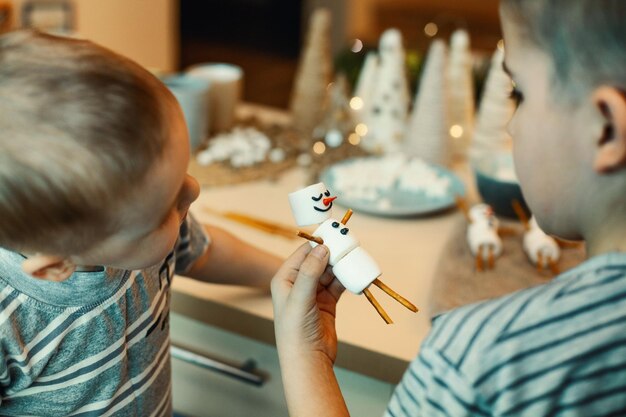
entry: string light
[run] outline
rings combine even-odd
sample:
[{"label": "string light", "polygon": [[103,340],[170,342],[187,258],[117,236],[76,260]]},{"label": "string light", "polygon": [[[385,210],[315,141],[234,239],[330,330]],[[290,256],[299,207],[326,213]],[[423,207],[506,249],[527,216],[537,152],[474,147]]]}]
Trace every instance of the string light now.
[{"label": "string light", "polygon": [[438,28],[437,24],[433,23],[434,22],[430,22],[426,24],[424,28],[424,33],[429,37],[434,37],[438,32]]},{"label": "string light", "polygon": [[323,142],[319,141],[314,143],[313,148],[314,153],[320,155],[324,153],[326,149],[326,146]]},{"label": "string light", "polygon": [[356,38],[354,42],[352,48],[351,47],[352,52],[356,53],[360,52],[363,48],[363,43],[360,39]]},{"label": "string light", "polygon": [[349,143],[355,146],[359,145],[361,141],[361,137],[356,133],[351,133],[348,138]]},{"label": "string light", "polygon": [[354,110],[359,110],[363,108],[363,101],[360,97],[356,96],[354,96],[350,101],[350,107]]},{"label": "string light", "polygon": [[355,127],[355,131],[359,136],[363,136],[367,135],[368,131],[368,126],[362,123],[360,123]]},{"label": "string light", "polygon": [[450,136],[457,139],[462,137],[464,131],[462,127],[459,125],[452,125],[450,129]]}]

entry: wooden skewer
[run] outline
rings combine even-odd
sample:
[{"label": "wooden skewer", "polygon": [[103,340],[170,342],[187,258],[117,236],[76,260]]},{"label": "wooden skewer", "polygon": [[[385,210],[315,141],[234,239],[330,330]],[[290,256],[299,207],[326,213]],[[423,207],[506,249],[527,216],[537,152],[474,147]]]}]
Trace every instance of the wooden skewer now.
[{"label": "wooden skewer", "polygon": [[467,206],[467,202],[461,196],[457,195],[455,197],[455,201],[457,206],[463,213],[466,219],[469,223],[472,223],[471,219],[469,215],[469,210]]},{"label": "wooden skewer", "polygon": [[346,225],[349,220],[351,217],[353,213],[354,212],[350,209],[348,209],[341,221],[342,224]]},{"label": "wooden skewer", "polygon": [[537,269],[540,273],[542,270],[544,265],[543,260],[543,256],[540,250],[537,253]]},{"label": "wooden skewer", "polygon": [[313,236],[305,232],[299,231],[297,233],[298,236],[321,245],[325,242],[323,240],[322,238],[317,236]]},{"label": "wooden skewer", "polygon": [[362,291],[368,300],[387,324],[392,324],[393,322],[391,319],[382,307],[374,297],[371,293],[368,288],[367,288]]},{"label": "wooden skewer", "polygon": [[556,275],[560,274],[560,271],[557,263],[550,257],[548,257],[548,263],[553,274]]},{"label": "wooden skewer", "polygon": [[397,293],[381,281],[378,279],[376,279],[372,282],[383,291],[393,298],[405,307],[413,312],[417,312],[418,308],[406,299]]},{"label": "wooden skewer", "polygon": [[236,212],[229,211],[221,212],[205,206],[203,210],[213,215],[219,216],[263,231],[272,234],[278,235],[292,239],[295,239],[294,229],[280,224],[268,221]]},{"label": "wooden skewer", "polygon": [[482,272],[483,268],[483,246],[479,246],[477,255],[476,256],[476,268],[477,272]]},{"label": "wooden skewer", "polygon": [[525,231],[530,229],[528,217],[521,204],[516,198],[512,202],[512,206],[514,210],[520,221],[524,227]]}]

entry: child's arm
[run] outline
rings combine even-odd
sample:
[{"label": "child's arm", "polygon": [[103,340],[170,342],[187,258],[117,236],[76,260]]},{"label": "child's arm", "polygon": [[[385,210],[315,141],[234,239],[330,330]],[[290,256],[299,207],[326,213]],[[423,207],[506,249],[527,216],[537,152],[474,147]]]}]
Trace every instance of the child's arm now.
[{"label": "child's arm", "polygon": [[184,275],[200,280],[213,283],[250,286],[265,289],[269,289],[272,276],[276,273],[283,260],[271,254],[246,243],[220,228],[204,225],[206,232],[210,237],[211,242],[205,252],[197,258]]},{"label": "child's arm", "polygon": [[345,417],[349,414],[335,376],[333,369],[337,348],[337,339],[335,331],[335,318],[336,304],[343,290],[341,284],[336,280],[327,266],[328,260],[328,249],[321,244],[312,250],[309,244],[305,243],[285,262],[272,281],[272,294],[274,306],[275,331],[283,382],[288,408],[291,416],[305,417],[312,416]]}]

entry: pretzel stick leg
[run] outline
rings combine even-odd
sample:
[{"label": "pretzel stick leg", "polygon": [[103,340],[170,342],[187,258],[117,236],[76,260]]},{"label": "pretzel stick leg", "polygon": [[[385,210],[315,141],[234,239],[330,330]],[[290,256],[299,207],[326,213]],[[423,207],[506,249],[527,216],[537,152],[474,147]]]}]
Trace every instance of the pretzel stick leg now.
[{"label": "pretzel stick leg", "polygon": [[529,228],[529,221],[528,217],[521,204],[516,198],[512,202],[512,206],[515,212],[518,217],[524,228],[524,229],[528,230]]},{"label": "pretzel stick leg", "polygon": [[317,236],[313,236],[305,232],[300,231],[299,230],[297,234],[300,238],[301,237],[310,241],[312,241],[321,245],[321,244],[325,243],[324,242],[322,238]]},{"label": "pretzel stick leg", "polygon": [[489,269],[493,269],[495,265],[495,259],[493,246],[489,246],[488,251],[488,265]]},{"label": "pretzel stick leg", "polygon": [[392,324],[393,322],[391,319],[382,307],[374,297],[371,293],[368,288],[367,288],[362,291],[368,300],[387,324]]},{"label": "pretzel stick leg", "polygon": [[483,268],[483,245],[479,246],[477,255],[476,256],[476,268],[477,272],[482,272]]},{"label": "pretzel stick leg", "polygon": [[468,208],[466,200],[461,197],[462,196],[456,195],[455,198],[455,202],[458,208],[461,210],[465,217],[468,222],[471,223],[471,219],[469,215],[469,208]]},{"label": "pretzel stick leg", "polygon": [[542,271],[544,264],[543,260],[543,256],[541,252],[539,250],[537,253],[537,269],[540,273]]},{"label": "pretzel stick leg", "polygon": [[556,275],[560,274],[560,271],[557,263],[550,257],[548,257],[548,263],[553,274]]},{"label": "pretzel stick leg", "polygon": [[351,217],[353,213],[354,212],[350,209],[348,209],[345,214],[341,221],[341,223],[345,225],[349,220]]},{"label": "pretzel stick leg", "polygon": [[393,298],[405,307],[413,312],[417,312],[418,308],[406,299],[397,293],[381,281],[378,279],[376,279],[372,282],[383,291]]}]

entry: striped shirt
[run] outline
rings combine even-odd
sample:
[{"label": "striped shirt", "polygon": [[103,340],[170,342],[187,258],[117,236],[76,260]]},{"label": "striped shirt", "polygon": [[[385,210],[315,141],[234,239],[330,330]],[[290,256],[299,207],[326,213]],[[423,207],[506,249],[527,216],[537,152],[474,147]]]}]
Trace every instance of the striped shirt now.
[{"label": "striped shirt", "polygon": [[23,256],[0,248],[0,416],[171,416],[169,334],[169,301],[170,283],[174,273],[183,273],[206,248],[209,241],[199,225],[189,217],[181,227],[175,248],[161,264],[143,270],[131,271],[108,268],[95,272],[76,272],[67,280],[59,283],[37,280],[25,274],[21,268]]},{"label": "striped shirt", "polygon": [[393,395],[385,416],[462,417],[466,416],[593,417],[626,416],[626,253],[610,253],[593,258],[548,283],[493,300],[460,308],[435,318],[431,332],[423,344],[419,355],[411,364]]}]

